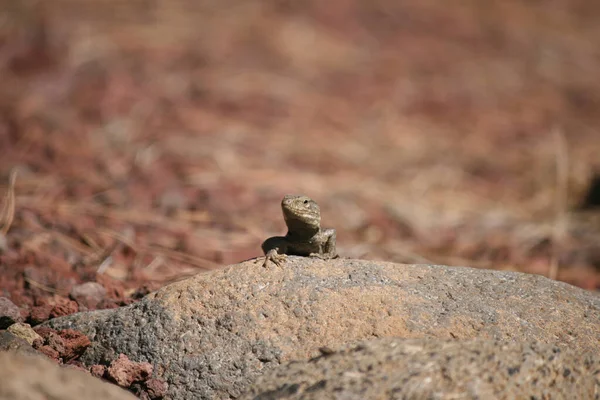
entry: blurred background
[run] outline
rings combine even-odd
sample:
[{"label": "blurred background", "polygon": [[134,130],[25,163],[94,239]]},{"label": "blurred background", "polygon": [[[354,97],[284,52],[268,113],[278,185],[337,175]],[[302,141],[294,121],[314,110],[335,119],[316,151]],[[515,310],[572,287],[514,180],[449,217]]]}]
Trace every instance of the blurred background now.
[{"label": "blurred background", "polygon": [[0,0],[0,175],[4,209],[0,221],[0,288],[18,304],[34,304],[41,298],[65,295],[73,284],[90,280],[101,282],[115,297],[134,298],[175,279],[261,255],[260,243],[269,236],[286,233],[279,204],[284,194],[307,194],[321,205],[323,226],[337,228],[339,253],[344,257],[411,263],[434,263],[537,273],[593,290],[600,289],[600,131],[600,3],[592,0],[502,1],[466,0],[305,0],[94,0]]}]

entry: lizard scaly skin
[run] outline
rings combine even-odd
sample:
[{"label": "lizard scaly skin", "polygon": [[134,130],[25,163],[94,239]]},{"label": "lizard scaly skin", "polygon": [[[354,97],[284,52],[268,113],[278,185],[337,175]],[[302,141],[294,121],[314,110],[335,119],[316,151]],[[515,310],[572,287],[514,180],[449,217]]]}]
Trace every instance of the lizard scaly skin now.
[{"label": "lizard scaly skin", "polygon": [[268,260],[280,266],[286,255],[292,255],[316,257],[324,259],[336,258],[336,229],[322,229],[320,225],[321,220],[320,209],[315,201],[306,196],[294,195],[286,195],[283,199],[281,205],[288,231],[286,235],[271,237],[263,242],[262,247],[266,257],[263,266],[267,266]]}]

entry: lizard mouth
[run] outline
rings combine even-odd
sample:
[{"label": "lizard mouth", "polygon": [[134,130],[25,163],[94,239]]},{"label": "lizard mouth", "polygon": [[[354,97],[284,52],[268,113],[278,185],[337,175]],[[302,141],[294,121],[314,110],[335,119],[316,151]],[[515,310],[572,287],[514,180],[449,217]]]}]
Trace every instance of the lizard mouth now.
[{"label": "lizard mouth", "polygon": [[304,214],[292,215],[284,215],[284,219],[287,221],[296,221],[303,222],[307,224],[317,224],[317,226],[320,222],[320,218],[318,216],[311,213],[302,213]]},{"label": "lizard mouth", "polygon": [[314,214],[308,213],[298,215],[284,215],[284,219],[289,226],[305,227],[318,228],[320,227],[320,218]]}]

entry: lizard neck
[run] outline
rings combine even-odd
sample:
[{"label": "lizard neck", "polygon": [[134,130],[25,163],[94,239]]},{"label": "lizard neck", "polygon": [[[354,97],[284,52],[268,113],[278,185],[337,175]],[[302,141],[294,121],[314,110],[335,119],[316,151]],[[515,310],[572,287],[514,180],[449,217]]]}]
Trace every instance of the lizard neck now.
[{"label": "lizard neck", "polygon": [[287,236],[297,238],[310,238],[317,234],[320,231],[320,227],[318,223],[316,224],[301,220],[291,219],[286,219],[286,223],[288,228]]}]

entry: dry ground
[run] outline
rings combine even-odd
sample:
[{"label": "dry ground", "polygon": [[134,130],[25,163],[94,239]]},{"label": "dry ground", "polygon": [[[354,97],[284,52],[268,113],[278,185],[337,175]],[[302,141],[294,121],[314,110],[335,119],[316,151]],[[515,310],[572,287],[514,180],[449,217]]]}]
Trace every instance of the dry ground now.
[{"label": "dry ground", "polygon": [[600,218],[595,210],[579,211],[593,175],[600,172],[600,24],[600,2],[580,0],[528,1],[341,0],[296,2],[283,0],[168,1],[66,0],[43,2],[0,0],[0,190],[6,194],[1,222],[0,293],[25,308],[61,302],[75,283],[96,280],[107,287],[114,305],[125,304],[166,282],[260,255],[260,243],[268,236],[285,232],[278,201],[287,193],[307,193],[321,204],[324,226],[336,228],[341,256],[515,270],[548,275],[590,289],[600,289]]}]

